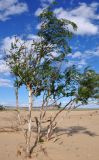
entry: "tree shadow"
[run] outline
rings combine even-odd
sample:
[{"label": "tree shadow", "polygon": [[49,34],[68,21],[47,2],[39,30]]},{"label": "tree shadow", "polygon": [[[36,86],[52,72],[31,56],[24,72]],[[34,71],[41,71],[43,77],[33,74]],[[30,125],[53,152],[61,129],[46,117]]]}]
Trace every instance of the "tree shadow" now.
[{"label": "tree shadow", "polygon": [[76,134],[84,134],[88,135],[92,137],[98,136],[96,133],[89,130],[85,127],[81,126],[70,126],[72,127],[65,128],[61,128],[57,127],[55,130],[55,134],[56,132],[57,136],[60,136],[64,134],[65,134],[69,136],[72,136]]},{"label": "tree shadow", "polygon": [[11,132],[18,132],[22,130],[23,129],[18,128],[20,127],[14,126],[15,127],[11,126],[7,126],[3,127],[0,127],[0,133],[6,132],[10,133]]}]

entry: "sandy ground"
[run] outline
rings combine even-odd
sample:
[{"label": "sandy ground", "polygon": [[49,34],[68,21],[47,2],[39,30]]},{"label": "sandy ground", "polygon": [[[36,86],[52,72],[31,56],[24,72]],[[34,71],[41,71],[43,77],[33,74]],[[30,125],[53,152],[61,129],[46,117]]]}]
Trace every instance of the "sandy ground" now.
[{"label": "sandy ground", "polygon": [[[99,110],[92,110],[88,111],[72,111],[66,118],[66,111],[63,112],[57,120],[58,124],[57,131],[56,129],[57,140],[54,139],[54,138],[50,141],[49,142],[45,142],[35,149],[31,159],[36,160],[99,160]],[[20,147],[25,144],[25,139],[22,131],[18,131],[16,117],[16,112],[14,111],[1,111],[0,114],[0,160],[21,160],[26,159],[21,155],[20,157],[18,153],[19,147],[20,145]],[[56,111],[48,111],[48,115],[46,116],[54,115]],[[36,116],[40,113],[37,111],[32,112],[32,117]],[[22,111],[21,115],[24,116],[28,113],[24,111]],[[63,120],[59,119],[63,118]]]}]

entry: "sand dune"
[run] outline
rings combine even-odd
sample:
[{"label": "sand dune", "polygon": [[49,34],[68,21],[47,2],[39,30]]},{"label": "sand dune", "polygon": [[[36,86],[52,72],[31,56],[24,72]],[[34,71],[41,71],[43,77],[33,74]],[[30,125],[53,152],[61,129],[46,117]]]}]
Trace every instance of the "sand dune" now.
[{"label": "sand dune", "polygon": [[[45,142],[40,145],[34,151],[32,159],[35,160],[99,160],[99,111],[93,110],[90,110],[86,111],[72,111],[66,118],[66,111],[63,112],[57,120],[57,122],[59,122],[56,132],[57,138],[53,138],[50,142]],[[15,160],[20,159],[18,160],[25,159],[17,153],[18,151],[19,146],[24,145],[25,141],[25,139],[23,133],[17,125],[16,118],[16,112],[14,111],[1,111],[0,114],[0,160]],[[56,111],[48,111],[48,116],[55,114]],[[35,111],[32,113],[32,117],[39,114],[39,111]],[[26,117],[27,113],[28,112],[22,111],[21,115]],[[60,117],[63,117],[63,120],[60,121]]]}]

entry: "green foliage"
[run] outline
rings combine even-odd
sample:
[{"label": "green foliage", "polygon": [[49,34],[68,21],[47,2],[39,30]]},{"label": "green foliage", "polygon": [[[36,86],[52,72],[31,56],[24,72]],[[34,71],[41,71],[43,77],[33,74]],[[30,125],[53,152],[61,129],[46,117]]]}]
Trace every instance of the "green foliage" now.
[{"label": "green foliage", "polygon": [[44,9],[42,13],[40,15],[41,28],[38,34],[39,36],[43,38],[46,44],[51,44],[53,49],[56,49],[58,54],[58,50],[60,54],[61,51],[61,56],[65,57],[63,56],[67,54],[71,51],[71,50],[68,44],[68,40],[72,38],[73,34],[69,29],[68,25],[69,26],[70,24],[75,31],[77,28],[76,24],[75,23],[65,19],[59,19],[57,18],[52,10],[52,7],[47,7],[49,8]]},{"label": "green foliage", "polygon": [[16,79],[14,81],[14,87],[21,88],[19,87],[23,84],[22,83],[18,78],[16,75]]},{"label": "green foliage", "polygon": [[[21,42],[20,43],[18,39],[15,39],[15,42],[11,44],[11,48],[10,53],[11,53],[7,58],[7,63],[10,67],[11,71],[14,75],[18,77],[18,81],[22,84],[24,84],[27,86],[31,86],[36,94],[36,95],[40,95],[41,91],[45,90],[51,93],[51,94],[57,91],[58,95],[62,92],[64,84],[61,85],[60,82],[64,78],[59,68],[58,67],[59,63],[55,66],[55,61],[61,62],[61,61],[66,59],[67,54],[70,50],[67,40],[68,39],[73,35],[71,31],[69,31],[68,26],[68,25],[72,25],[74,29],[76,29],[76,25],[74,23],[67,20],[62,19],[62,20],[57,19],[50,7],[49,7],[43,11],[40,16],[41,21],[42,25],[40,31],[38,32],[39,38],[40,36],[40,41],[33,41],[29,49],[25,42]],[[56,52],[56,56],[53,55],[54,52]]]},{"label": "green foliage", "polygon": [[94,71],[90,69],[86,68],[84,71],[84,72],[81,76],[79,84],[80,84],[79,88],[78,89],[78,98],[77,100],[84,102],[82,103],[87,103],[88,99],[91,98],[99,98],[99,74],[98,74]]},{"label": "green foliage", "polygon": [[99,98],[99,75],[94,72],[94,71],[87,69],[85,69],[84,73],[79,73],[79,72],[74,65],[71,67],[66,67],[67,59],[67,54],[71,52],[71,50],[69,46],[69,39],[71,39],[73,35],[73,34],[69,29],[68,27],[70,24],[75,31],[77,28],[76,24],[68,20],[60,19],[59,20],[53,12],[51,7],[46,8],[48,9],[44,9],[40,16],[41,28],[38,33],[39,39],[39,41],[35,41],[33,40],[32,44],[28,46],[26,42],[21,42],[17,39],[15,39],[15,42],[11,44],[10,54],[6,57],[6,59],[7,63],[10,68],[12,73],[17,77],[17,79],[15,83],[16,86],[19,86],[23,84],[27,87],[28,87],[32,88],[34,96],[38,96],[42,93],[46,93],[46,96],[49,96],[54,98],[55,99],[61,97],[75,97],[77,103],[81,102],[83,103],[87,103],[87,102],[90,97],[93,98]]}]

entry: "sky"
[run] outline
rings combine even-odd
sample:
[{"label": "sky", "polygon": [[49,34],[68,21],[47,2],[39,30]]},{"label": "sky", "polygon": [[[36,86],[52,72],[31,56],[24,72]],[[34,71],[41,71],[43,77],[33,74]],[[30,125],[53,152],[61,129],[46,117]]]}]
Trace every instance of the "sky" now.
[{"label": "sky", "polygon": [[[11,42],[13,42],[15,36],[22,40],[26,40],[30,42],[30,41],[37,36],[35,36],[37,32],[40,27],[40,22],[39,24],[38,16],[41,12],[43,8],[47,7],[47,5],[51,4],[53,0],[0,0],[0,104],[15,106],[15,94],[13,84],[13,76],[10,74],[9,69],[6,65],[3,59],[4,52],[8,52],[9,51]],[[70,40],[70,45],[72,49],[72,54],[68,55],[71,60],[68,65],[76,64],[79,69],[83,69],[87,66],[89,66],[97,72],[99,73],[99,1],[97,0],[57,0],[58,4],[55,6],[54,13],[56,14],[57,18],[61,18],[68,19],[76,23],[78,27],[77,31],[74,33],[75,35],[71,41]],[[19,95],[19,101],[21,106],[28,105],[28,93],[25,87],[24,86],[20,88]],[[37,98],[39,99],[35,100],[35,105],[39,106],[41,98]],[[99,106],[93,105],[89,105],[89,107],[92,106],[98,107]],[[65,100],[62,102],[65,103]]]}]

